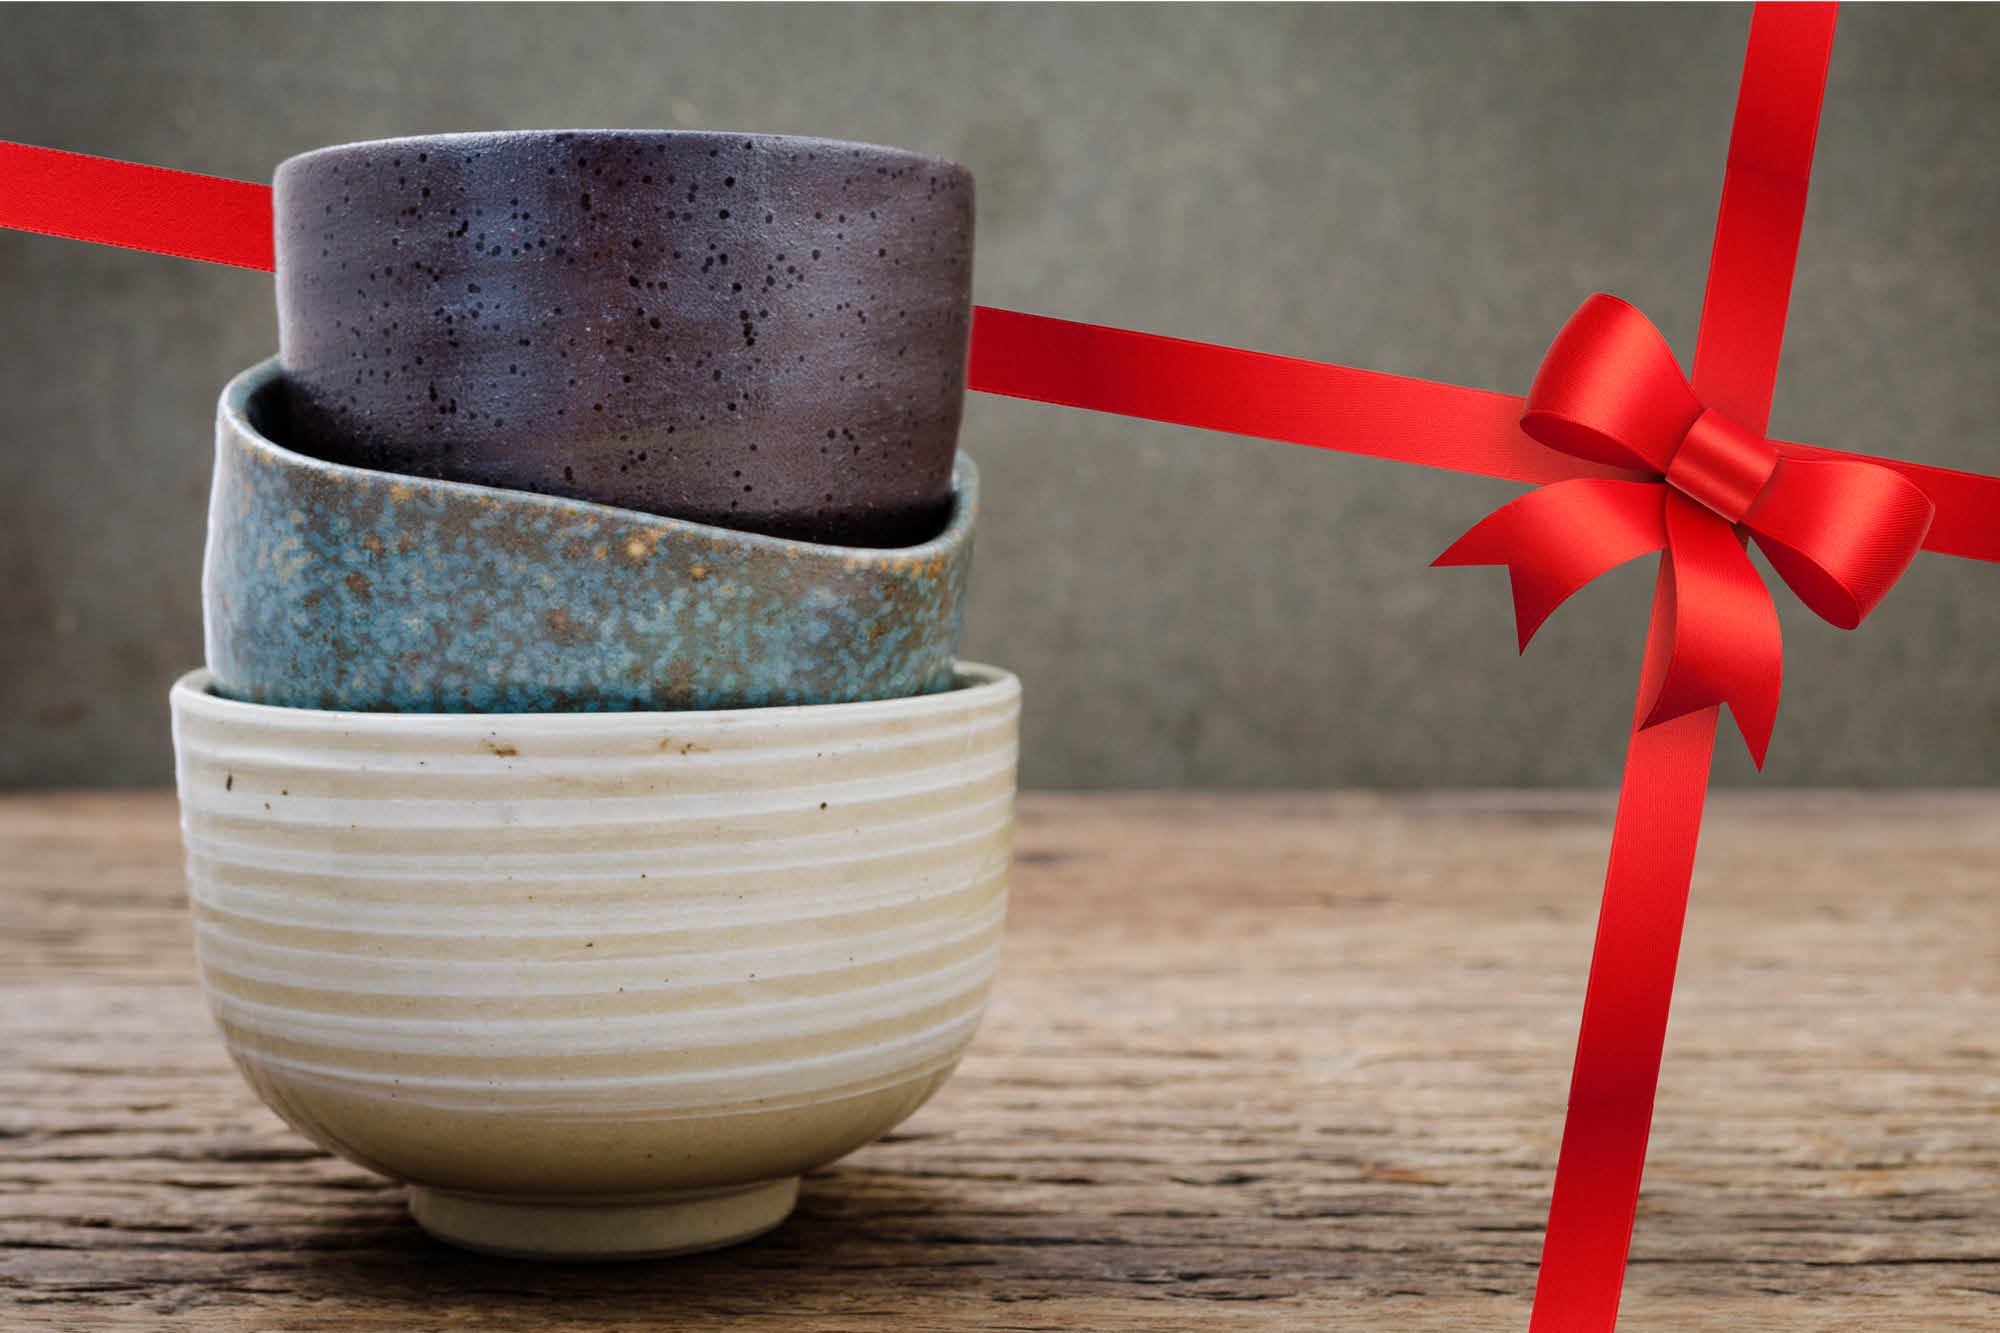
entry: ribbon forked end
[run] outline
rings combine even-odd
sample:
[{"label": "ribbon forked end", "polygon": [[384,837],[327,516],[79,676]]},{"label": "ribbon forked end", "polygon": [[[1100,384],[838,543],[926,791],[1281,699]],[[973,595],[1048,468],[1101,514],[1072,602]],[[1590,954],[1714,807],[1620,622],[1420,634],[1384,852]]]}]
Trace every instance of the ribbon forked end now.
[{"label": "ribbon forked end", "polygon": [[1668,541],[1662,584],[1672,625],[1655,647],[1664,651],[1664,660],[1648,660],[1644,671],[1642,727],[1651,727],[1709,706],[1727,704],[1756,767],[1761,771],[1774,727],[1782,679],[1782,639],[1775,607],[1734,526],[1685,496],[1671,492],[1664,508]]},{"label": "ribbon forked end", "polygon": [[1524,650],[1541,625],[1572,594],[1610,569],[1665,547],[1667,536],[1662,511],[1663,485],[1596,478],[1579,478],[1543,486],[1520,497],[1488,515],[1435,560],[1432,566],[1506,565],[1509,571],[1520,651]]},{"label": "ribbon forked end", "polygon": [[1768,709],[1759,702],[1748,699],[1728,699],[1693,697],[1672,698],[1663,690],[1639,724],[1641,730],[1656,726],[1711,706],[1726,705],[1736,725],[1755,768],[1761,773],[1775,725],[1775,701]]}]

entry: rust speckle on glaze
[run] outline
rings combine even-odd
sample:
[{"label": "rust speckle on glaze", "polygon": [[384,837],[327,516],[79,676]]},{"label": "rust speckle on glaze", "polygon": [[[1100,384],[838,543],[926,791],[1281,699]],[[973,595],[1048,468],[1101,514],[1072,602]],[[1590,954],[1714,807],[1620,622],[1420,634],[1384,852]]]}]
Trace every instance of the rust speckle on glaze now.
[{"label": "rust speckle on glaze", "polygon": [[917,546],[885,549],[832,546],[726,529],[552,496],[370,471],[299,455],[265,432],[281,371],[269,361],[232,381],[219,405],[216,489],[203,583],[207,658],[224,694],[284,706],[415,712],[516,712],[735,708],[896,698],[948,688],[958,640],[977,504],[977,470],[960,455],[949,523],[938,537]]}]

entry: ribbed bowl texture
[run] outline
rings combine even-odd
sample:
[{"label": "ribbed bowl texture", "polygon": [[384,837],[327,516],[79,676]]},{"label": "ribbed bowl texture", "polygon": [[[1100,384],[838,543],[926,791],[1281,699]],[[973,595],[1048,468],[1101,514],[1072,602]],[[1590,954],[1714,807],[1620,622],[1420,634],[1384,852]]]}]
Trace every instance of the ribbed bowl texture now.
[{"label": "ribbed bowl texture", "polygon": [[[687,713],[391,714],[280,708],[219,697],[207,671],[188,674],[170,692],[187,870],[201,980],[228,1048],[258,1094],[298,1131],[354,1162],[414,1185],[417,1217],[453,1240],[506,1252],[612,1255],[723,1244],[737,1235],[623,1237],[570,1222],[756,1187],[774,1199],[800,1174],[871,1140],[913,1112],[948,1076],[978,1025],[1001,948],[1015,784],[1019,683],[998,669],[961,663],[951,690],[888,701]],[[522,1218],[552,1207],[567,1221],[536,1233]]]}]

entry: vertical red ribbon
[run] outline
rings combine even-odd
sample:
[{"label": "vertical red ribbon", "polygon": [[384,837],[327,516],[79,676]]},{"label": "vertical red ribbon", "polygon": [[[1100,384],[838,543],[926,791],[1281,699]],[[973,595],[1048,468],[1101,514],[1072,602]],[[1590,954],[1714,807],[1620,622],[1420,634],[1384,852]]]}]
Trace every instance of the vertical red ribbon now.
[{"label": "vertical red ribbon", "polygon": [[[1689,887],[1702,816],[1718,712],[1713,707],[1641,731],[1636,717],[1626,761],[1531,1324],[1532,1333],[1593,1333],[1615,1327],[1647,1143]],[[1759,4],[1753,14],[1691,381],[1700,398],[1761,435],[1767,426],[1836,15],[1835,4]],[[1671,638],[1670,566],[1663,560],[1653,605],[1640,700],[1652,698]]]}]

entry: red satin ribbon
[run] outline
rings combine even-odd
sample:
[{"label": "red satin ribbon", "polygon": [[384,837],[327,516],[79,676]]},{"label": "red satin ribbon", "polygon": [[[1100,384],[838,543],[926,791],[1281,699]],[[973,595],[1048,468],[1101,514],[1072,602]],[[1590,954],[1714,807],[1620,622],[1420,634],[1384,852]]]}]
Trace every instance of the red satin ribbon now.
[{"label": "red satin ribbon", "polygon": [[[1532,1321],[1534,1333],[1587,1333],[1615,1326],[1720,702],[1727,701],[1760,761],[1779,686],[1776,626],[1768,592],[1745,558],[1739,533],[1754,537],[1788,585],[1820,615],[1849,627],[1863,618],[1921,549],[2000,562],[2000,479],[1765,439],[1834,23],[1832,4],[1761,4],[1753,15],[1691,384],[1642,316],[1610,298],[1593,298],[1558,339],[1528,399],[991,308],[975,310],[968,379],[974,390],[1280,440],[1538,485],[1476,526],[1441,563],[1488,559],[1510,566],[1522,643],[1567,594],[1617,563],[1663,550],[1584,1007]],[[268,187],[0,143],[0,224],[258,269],[273,265]]]},{"label": "red satin ribbon", "polygon": [[266,271],[274,268],[271,188],[265,185],[165,169],[0,141],[0,226]]}]

